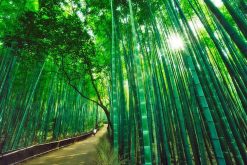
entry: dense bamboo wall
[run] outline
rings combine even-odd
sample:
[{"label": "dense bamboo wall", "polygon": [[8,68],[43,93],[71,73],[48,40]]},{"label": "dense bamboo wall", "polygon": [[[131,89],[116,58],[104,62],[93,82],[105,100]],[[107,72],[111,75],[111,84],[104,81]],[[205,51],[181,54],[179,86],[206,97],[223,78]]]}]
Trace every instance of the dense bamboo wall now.
[{"label": "dense bamboo wall", "polygon": [[83,133],[91,130],[96,126],[96,122],[98,123],[105,119],[103,111],[99,111],[97,106],[85,100],[67,84],[62,77],[57,74],[55,65],[48,60],[48,59],[43,62],[26,63],[21,61],[16,57],[12,55],[13,50],[9,48],[1,48],[0,59],[0,124],[1,152],[5,152],[33,145],[67,138],[77,136]]},{"label": "dense bamboo wall", "polygon": [[139,1],[133,0],[123,1],[111,0],[112,14],[112,118],[114,129],[114,148],[131,164],[243,164],[247,163],[246,143],[247,119],[246,111],[247,107],[247,63],[246,59],[247,51],[246,25],[247,21],[246,14],[234,0],[220,2],[219,7],[215,2],[208,0],[179,0],[151,0]]}]

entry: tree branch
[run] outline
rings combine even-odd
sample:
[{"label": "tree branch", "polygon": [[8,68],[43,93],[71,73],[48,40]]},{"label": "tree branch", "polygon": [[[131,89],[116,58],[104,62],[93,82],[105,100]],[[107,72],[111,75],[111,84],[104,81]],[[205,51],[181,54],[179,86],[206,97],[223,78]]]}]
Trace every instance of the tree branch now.
[{"label": "tree branch", "polygon": [[80,96],[90,101],[95,103],[100,106],[101,106],[98,102],[92,99],[91,99],[83,94],[73,83],[72,85],[71,79],[66,71],[65,71],[63,63],[63,59],[62,61],[62,71],[67,79],[68,84],[77,92],[81,95]]}]

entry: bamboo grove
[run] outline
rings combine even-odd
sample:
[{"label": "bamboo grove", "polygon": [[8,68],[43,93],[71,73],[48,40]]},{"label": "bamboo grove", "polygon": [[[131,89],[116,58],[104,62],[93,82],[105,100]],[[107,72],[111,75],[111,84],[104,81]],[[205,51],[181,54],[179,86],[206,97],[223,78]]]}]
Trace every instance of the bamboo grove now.
[{"label": "bamboo grove", "polygon": [[[105,114],[98,106],[97,102],[93,102],[86,98],[80,96],[87,91],[93,100],[94,95],[91,89],[83,83],[86,79],[85,76],[80,79],[77,87],[73,88],[74,81],[68,81],[67,75],[68,71],[64,73],[65,68],[72,65],[73,61],[73,57],[66,56],[55,56],[55,45],[51,44],[50,52],[45,49],[40,51],[40,46],[35,46],[37,39],[43,45],[35,33],[37,31],[34,27],[30,28],[29,25],[35,15],[38,19],[39,8],[43,5],[36,0],[18,1],[5,1],[0,1],[0,80],[0,153],[5,153],[33,145],[46,143],[72,137],[78,136],[90,131],[101,124],[106,120]],[[42,38],[46,43],[48,39],[62,40],[55,33],[55,37],[51,37],[47,39]],[[63,9],[55,14],[65,15]],[[19,30],[17,26],[21,27],[22,33],[18,34]],[[44,2],[43,9],[48,2]],[[34,36],[30,37],[32,34],[29,32],[34,32]],[[67,26],[63,28],[67,31]],[[44,14],[41,12],[42,19]],[[25,34],[25,25],[27,32]]]},{"label": "bamboo grove", "polygon": [[230,164],[247,164],[247,58],[247,0],[110,0],[106,1],[98,0],[0,0],[0,136],[1,152],[4,153],[29,146],[79,135],[92,129],[101,121],[107,120],[114,150],[126,164]]},{"label": "bamboo grove", "polygon": [[83,99],[67,84],[58,75],[45,71],[55,67],[49,60],[42,64],[35,64],[34,70],[29,70],[23,73],[23,70],[28,68],[19,62],[17,58],[11,55],[11,50],[1,48],[1,62],[0,66],[1,70],[0,75],[1,79],[0,84],[0,92],[1,96],[0,103],[0,125],[1,141],[3,144],[2,153],[37,144],[41,144],[44,143],[81,135],[81,134],[92,130],[96,125],[98,123],[104,119],[104,115],[99,111],[97,106]]},{"label": "bamboo grove", "polygon": [[112,87],[111,100],[112,110],[111,114],[114,131],[113,135],[114,141],[114,149],[125,159],[129,160],[129,164],[247,164],[247,159],[247,133],[247,117],[246,113],[247,105],[247,63],[246,59],[247,51],[247,22],[246,1],[230,0],[215,1],[211,0],[125,0],[111,0],[112,22],[112,57],[111,66]]}]

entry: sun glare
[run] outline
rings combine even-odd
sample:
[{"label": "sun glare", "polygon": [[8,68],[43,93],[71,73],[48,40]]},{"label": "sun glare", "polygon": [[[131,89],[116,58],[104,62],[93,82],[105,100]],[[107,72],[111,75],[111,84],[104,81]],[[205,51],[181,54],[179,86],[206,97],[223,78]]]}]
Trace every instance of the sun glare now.
[{"label": "sun glare", "polygon": [[222,0],[212,0],[212,1],[217,8],[218,6],[218,8],[223,6],[223,4]]},{"label": "sun glare", "polygon": [[177,34],[170,34],[172,35],[168,36],[167,42],[168,42],[170,48],[174,51],[183,50],[184,48],[184,42],[181,37]]},{"label": "sun glare", "polygon": [[188,22],[191,29],[193,33],[193,34],[197,35],[197,31],[199,31],[203,29],[204,27],[200,20],[198,19],[200,18],[195,17],[193,18]]}]

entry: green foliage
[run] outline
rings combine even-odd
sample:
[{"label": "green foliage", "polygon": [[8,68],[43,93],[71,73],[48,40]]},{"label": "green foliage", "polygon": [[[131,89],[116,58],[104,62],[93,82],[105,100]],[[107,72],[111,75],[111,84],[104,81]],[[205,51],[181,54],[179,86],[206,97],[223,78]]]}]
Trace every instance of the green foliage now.
[{"label": "green foliage", "polygon": [[[4,28],[7,23],[11,28],[5,28],[1,38],[2,47],[1,52],[1,85],[0,95],[1,99],[0,126],[1,135],[5,136],[3,152],[20,148],[39,143],[75,136],[89,130],[95,126],[96,122],[100,122],[105,119],[101,111],[95,111],[97,100],[96,92],[103,96],[101,99],[104,103],[108,102],[106,94],[107,89],[102,88],[102,83],[106,84],[108,65],[108,61],[110,57],[106,58],[103,52],[107,49],[99,45],[95,46],[96,38],[90,34],[90,27],[87,23],[82,21],[76,11],[67,14],[61,5],[64,1],[42,1],[39,5],[40,10],[38,10],[37,1],[27,1],[26,5],[17,7],[18,2],[10,1],[9,3],[0,1],[2,6],[7,5],[3,15],[6,19],[2,21]],[[71,88],[72,83],[80,93]],[[87,101],[87,98],[95,99],[95,102]],[[15,13],[10,17],[5,16],[11,12]],[[18,14],[13,11],[17,9],[21,11]],[[9,24],[10,21],[15,22],[14,26]],[[80,95],[85,96],[86,100],[80,97]]]},{"label": "green foliage", "polygon": [[39,9],[39,0],[26,0],[26,5],[25,6],[26,10],[37,12]]},{"label": "green foliage", "polygon": [[[204,0],[115,0],[108,1],[96,0],[44,0],[40,1],[34,0],[23,1],[11,0],[1,0],[0,5],[0,45],[1,50],[0,63],[0,115],[0,130],[6,134],[6,130],[4,126],[8,126],[7,135],[11,137],[5,150],[31,145],[42,137],[46,139],[65,137],[86,130],[81,130],[77,127],[79,122],[90,127],[98,121],[99,116],[91,116],[97,114],[96,105],[102,108],[113,131],[113,152],[109,143],[104,140],[98,152],[101,161],[107,160],[119,164],[118,155],[124,158],[128,164],[247,164],[246,144],[247,120],[246,114],[247,104],[247,71],[246,4],[245,0],[224,0],[220,1]],[[32,131],[32,137],[27,140],[21,137],[22,133],[26,135]],[[42,123],[34,124],[40,118]],[[66,122],[70,122],[68,126],[62,125]]]},{"label": "green foliage", "polygon": [[115,152],[114,151],[110,142],[108,135],[104,135],[104,136],[100,138],[99,143],[96,148],[97,152],[97,155],[95,164],[100,165],[118,165],[125,164],[126,162],[126,160],[121,160],[119,159],[119,155]]},{"label": "green foliage", "polygon": [[[20,60],[28,66],[32,65],[36,61],[41,62],[47,59],[55,64],[58,68],[57,72],[61,76],[65,77],[67,82],[77,88],[82,81],[84,85],[84,89],[80,89],[82,94],[95,100],[101,100],[99,104],[106,104],[109,102],[105,93],[107,93],[107,89],[103,88],[101,84],[106,84],[109,68],[110,53],[109,38],[106,37],[108,27],[106,23],[110,21],[110,16],[105,9],[91,7],[87,7],[91,3],[83,3],[80,1],[76,1],[72,4],[65,1],[56,1],[52,2],[48,1],[42,1],[40,4],[40,10],[36,12],[30,11],[23,12],[20,16],[18,16],[17,26],[12,32],[5,32],[3,39],[4,45],[7,47],[12,47],[14,50],[14,54]],[[98,26],[100,20],[94,15],[98,12],[102,13],[101,18],[105,20],[103,26]],[[102,7],[106,4],[98,4]],[[87,88],[87,92],[83,91]]]}]

